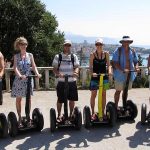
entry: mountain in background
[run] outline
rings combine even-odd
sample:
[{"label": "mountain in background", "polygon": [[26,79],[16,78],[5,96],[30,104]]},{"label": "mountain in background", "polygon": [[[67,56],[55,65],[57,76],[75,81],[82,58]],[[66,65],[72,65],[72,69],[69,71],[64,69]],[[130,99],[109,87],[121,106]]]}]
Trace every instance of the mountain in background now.
[{"label": "mountain in background", "polygon": [[[89,43],[95,43],[95,40],[99,37],[92,37],[79,35],[68,33],[66,33],[65,36],[66,39],[70,39],[73,43],[83,43],[85,41]],[[102,37],[105,44],[118,44],[119,39],[106,37]]]},{"label": "mountain in background", "polygon": [[[90,36],[86,36],[74,34],[65,32],[65,37],[66,39],[70,39],[73,43],[81,43],[85,42],[90,43],[95,43],[95,40],[99,37]],[[117,38],[112,38],[106,37],[102,37],[105,44],[111,44],[116,45],[117,44],[118,45],[119,44],[119,40],[121,39]],[[146,49],[150,49],[150,45],[134,45],[133,43],[133,46],[140,47],[142,47]]]}]

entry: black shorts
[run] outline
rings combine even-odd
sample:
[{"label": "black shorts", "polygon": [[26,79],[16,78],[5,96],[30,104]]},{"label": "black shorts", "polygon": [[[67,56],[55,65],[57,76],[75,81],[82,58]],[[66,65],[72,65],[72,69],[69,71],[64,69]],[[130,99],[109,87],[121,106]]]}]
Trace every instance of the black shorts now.
[{"label": "black shorts", "polygon": [[[67,83],[69,84],[68,94],[67,98],[69,99],[67,100],[74,101],[78,101],[78,93],[77,88],[76,81],[72,82]],[[63,103],[64,101],[64,90],[65,86],[64,88],[64,82],[58,82],[56,90],[57,90],[57,95],[59,103]]]}]

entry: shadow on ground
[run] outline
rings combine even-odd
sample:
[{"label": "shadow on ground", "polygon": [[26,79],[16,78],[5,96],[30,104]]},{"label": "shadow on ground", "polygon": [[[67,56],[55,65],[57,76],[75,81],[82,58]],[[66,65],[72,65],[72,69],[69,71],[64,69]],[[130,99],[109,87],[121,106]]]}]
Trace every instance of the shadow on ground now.
[{"label": "shadow on ground", "polygon": [[40,133],[34,132],[30,133],[26,133],[23,135],[19,135],[15,138],[2,139],[0,142],[0,149],[6,149],[6,147],[10,144],[15,144],[15,140],[18,140],[25,139],[25,141],[19,145],[16,146],[17,149],[38,149],[42,148],[46,150],[50,149],[55,147],[56,150],[61,150],[67,148],[77,148],[88,147],[90,146],[88,142],[94,142],[94,143],[102,141],[104,139],[111,138],[119,136],[121,136],[119,132],[120,123],[119,123],[113,128],[106,126],[96,127],[92,127],[88,130],[83,127],[82,127],[81,131],[77,131],[77,130],[71,128],[67,128],[57,129],[53,134],[51,133],[49,128],[45,129]]},{"label": "shadow on ground", "polygon": [[127,140],[129,140],[129,146],[132,148],[137,148],[139,145],[150,146],[150,124],[141,125],[141,122],[138,122],[136,125],[136,127],[137,131],[135,132],[133,136],[127,137]]}]

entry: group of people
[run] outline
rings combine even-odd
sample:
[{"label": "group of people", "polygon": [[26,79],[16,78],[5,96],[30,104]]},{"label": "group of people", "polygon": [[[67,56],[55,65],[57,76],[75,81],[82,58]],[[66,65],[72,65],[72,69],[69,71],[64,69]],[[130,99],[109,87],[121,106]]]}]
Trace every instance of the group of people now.
[{"label": "group of people", "polygon": [[[114,99],[116,107],[117,109],[120,96],[121,90],[122,92],[126,84],[126,81],[127,75],[130,70],[134,70],[137,72],[139,71],[138,62],[138,58],[135,50],[130,47],[130,44],[134,41],[128,36],[123,36],[122,40],[120,40],[121,46],[114,51],[112,60],[112,64],[110,63],[109,54],[108,52],[103,50],[103,48],[104,44],[103,39],[99,38],[95,41],[95,51],[91,53],[90,58],[89,66],[91,77],[90,84],[89,88],[91,92],[91,96],[90,101],[92,113],[91,119],[93,120],[96,119],[96,116],[94,108],[95,108],[95,100],[99,86],[99,74],[105,74],[103,83],[102,104],[102,110],[103,118],[105,118],[106,114],[105,110],[106,102],[106,90],[109,89],[109,80],[113,75],[114,79],[116,92],[115,90]],[[66,74],[73,75],[73,77],[69,79],[69,93],[68,97],[70,110],[70,118],[72,118],[72,113],[75,103],[78,99],[78,95],[76,82],[79,72],[79,63],[78,59],[76,55],[71,53],[71,48],[72,44],[70,40],[65,40],[64,44],[64,48],[61,54],[61,63],[60,60],[60,54],[57,54],[54,59],[52,65],[54,67],[53,72],[58,76],[57,93],[58,98],[57,103],[57,107],[58,115],[57,120],[60,121],[62,120],[61,111],[62,104],[64,100],[64,94],[62,89],[64,88],[64,80],[63,76]],[[136,76],[136,72],[132,72],[129,84],[129,89],[131,89],[132,85],[133,82]],[[72,57],[74,57],[74,63],[72,63]],[[124,94],[125,93],[122,93],[122,98]]]},{"label": "group of people", "polygon": [[[91,92],[91,96],[90,101],[92,113],[91,119],[95,120],[95,100],[99,86],[99,74],[101,73],[105,74],[103,83],[102,104],[102,109],[103,117],[105,117],[106,94],[106,90],[109,89],[109,80],[113,75],[116,90],[114,96],[114,100],[117,109],[121,91],[123,91],[125,84],[128,72],[131,70],[139,71],[138,63],[138,59],[136,51],[129,46],[134,41],[128,36],[122,36],[124,37],[120,40],[121,46],[114,51],[112,61],[112,65],[110,62],[109,53],[103,50],[104,43],[102,38],[98,38],[95,42],[95,51],[90,54],[89,71],[90,69],[91,78],[89,88]],[[72,117],[72,113],[75,105],[75,101],[78,101],[78,95],[77,86],[76,82],[79,74],[79,61],[76,55],[71,53],[71,48],[72,44],[70,40],[65,40],[63,44],[63,51],[55,56],[52,64],[54,73],[58,79],[58,83],[56,88],[58,100],[57,101],[57,110],[58,112],[57,121],[62,121],[61,110],[62,104],[65,98],[63,90],[65,85],[64,82],[64,75],[67,74],[72,76],[68,79],[69,85],[69,91],[68,97],[69,103],[70,113],[69,117]],[[28,53],[27,50],[28,43],[27,39],[23,37],[20,37],[15,40],[14,45],[14,49],[19,50],[19,53],[15,54],[14,59],[13,67],[15,72],[15,77],[12,88],[11,96],[16,98],[16,107],[18,115],[18,122],[21,127],[21,102],[22,98],[26,96],[26,88],[27,76],[31,75],[31,71],[35,71],[34,72],[39,79],[41,76],[38,71],[32,53]],[[1,52],[0,54],[0,83],[4,73],[4,58]],[[129,84],[129,89],[132,89],[132,84],[136,76],[136,72],[132,72]],[[149,71],[150,69],[150,56],[149,58]],[[29,104],[30,104],[29,108],[31,108],[31,99]],[[33,86],[31,89],[31,94],[32,92]]]}]

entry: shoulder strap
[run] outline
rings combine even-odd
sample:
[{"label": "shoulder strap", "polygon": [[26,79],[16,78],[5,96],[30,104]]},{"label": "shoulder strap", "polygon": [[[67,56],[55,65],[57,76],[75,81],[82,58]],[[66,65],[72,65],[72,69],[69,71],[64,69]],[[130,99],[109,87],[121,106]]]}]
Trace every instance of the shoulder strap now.
[{"label": "shoulder strap", "polygon": [[58,67],[57,69],[58,71],[62,60],[62,55],[63,54],[59,53],[58,58]]},{"label": "shoulder strap", "polygon": [[118,62],[120,65],[121,53],[121,47],[118,47],[118,54],[119,52],[118,57]]},{"label": "shoulder strap", "polygon": [[[61,53],[57,56],[59,56],[58,59],[58,71],[61,64],[62,58],[62,54]],[[75,55],[71,54],[71,61],[74,68],[74,56]]]},{"label": "shoulder strap", "polygon": [[71,52],[71,61],[74,69],[74,56]]}]

